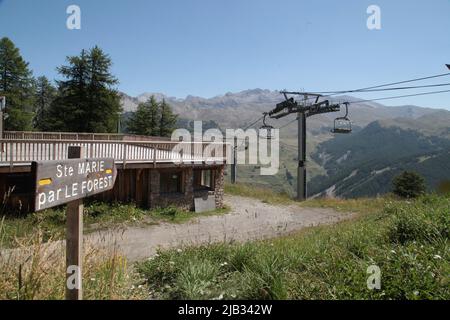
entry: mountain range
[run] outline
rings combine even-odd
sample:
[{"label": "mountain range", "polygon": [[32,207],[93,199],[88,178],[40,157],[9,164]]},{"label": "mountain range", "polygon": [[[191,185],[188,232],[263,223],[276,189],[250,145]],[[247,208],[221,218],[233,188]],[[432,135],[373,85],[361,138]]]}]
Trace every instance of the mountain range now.
[{"label": "mountain range", "polygon": [[[372,196],[389,192],[393,176],[406,169],[417,171],[425,177],[429,189],[433,190],[442,181],[450,178],[450,111],[411,105],[397,106],[388,106],[373,102],[356,102],[361,99],[349,96],[340,96],[336,98],[330,98],[331,102],[350,101],[349,116],[352,122],[353,132],[347,135],[339,135],[331,133],[334,119],[342,113],[332,113],[319,115],[308,118],[307,127],[308,194],[312,196],[324,195],[342,197]],[[153,95],[159,100],[165,99],[179,116],[180,126],[185,127],[193,120],[204,120],[210,128],[216,124],[220,129],[245,127],[261,117],[262,112],[268,111],[284,99],[280,92],[263,89],[253,89],[234,93],[228,93],[210,98],[188,96],[183,99],[172,97],[159,93],[143,93],[135,98],[121,93],[123,110],[127,113],[135,111],[138,104]],[[279,174],[272,176],[260,176],[256,166],[244,165],[238,167],[238,181],[267,186],[283,192],[294,193],[296,187],[297,125],[294,121],[280,130],[281,141],[280,164]],[[276,127],[282,127],[295,119],[295,114],[278,120],[269,119],[268,123]],[[263,123],[259,122],[252,127],[258,128]]]}]

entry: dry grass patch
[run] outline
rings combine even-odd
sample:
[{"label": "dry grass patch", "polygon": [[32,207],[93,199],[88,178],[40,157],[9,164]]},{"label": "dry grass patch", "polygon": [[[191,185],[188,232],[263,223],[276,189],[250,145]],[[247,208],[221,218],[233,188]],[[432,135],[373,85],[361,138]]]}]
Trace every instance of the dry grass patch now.
[{"label": "dry grass patch", "polygon": [[[0,253],[0,299],[27,300],[33,300],[64,299],[65,291],[65,249],[64,242],[60,241],[44,243],[43,234],[38,228],[38,231],[20,240],[19,247],[12,249],[3,249]],[[139,286],[139,280],[132,267],[128,266],[125,258],[114,248],[107,249],[94,247],[86,243],[84,250],[83,273],[83,287],[84,299],[143,299],[147,297],[146,290],[143,286]],[[0,224],[0,238],[2,233]]]}]

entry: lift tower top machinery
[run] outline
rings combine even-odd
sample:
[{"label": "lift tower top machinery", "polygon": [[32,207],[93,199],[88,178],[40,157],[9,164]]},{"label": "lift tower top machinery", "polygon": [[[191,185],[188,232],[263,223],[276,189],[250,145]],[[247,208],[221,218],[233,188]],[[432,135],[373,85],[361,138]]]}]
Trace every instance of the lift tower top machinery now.
[{"label": "lift tower top machinery", "polygon": [[[307,196],[306,183],[306,118],[314,115],[340,111],[340,104],[330,104],[329,100],[320,100],[322,96],[319,94],[303,92],[296,92],[282,91],[281,93],[284,95],[285,101],[277,104],[275,108],[268,113],[269,116],[274,119],[279,119],[293,113],[297,113],[298,127],[298,156],[297,179],[297,200],[301,201],[306,200]],[[299,101],[295,100],[294,97],[289,97],[289,95],[304,97]]]}]

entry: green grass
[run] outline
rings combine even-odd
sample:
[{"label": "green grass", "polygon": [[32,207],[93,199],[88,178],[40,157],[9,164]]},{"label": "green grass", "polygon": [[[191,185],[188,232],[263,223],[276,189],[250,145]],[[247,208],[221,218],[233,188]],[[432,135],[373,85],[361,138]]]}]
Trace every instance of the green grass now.
[{"label": "green grass", "polygon": [[271,189],[267,188],[253,186],[253,185],[239,183],[237,184],[225,184],[225,193],[227,194],[253,198],[258,199],[264,202],[272,204],[292,204],[296,203],[292,197],[286,193],[274,193]]},{"label": "green grass", "polygon": [[[140,208],[132,204],[107,203],[93,202],[84,205],[84,231],[87,233],[97,230],[104,229],[120,225],[137,225],[142,226],[156,224],[162,222],[181,223],[200,216],[217,215],[228,213],[229,208],[219,209],[213,211],[196,214],[192,212],[181,210],[172,206],[148,210]],[[13,247],[17,246],[21,239],[36,231],[38,226],[44,242],[50,239],[61,239],[64,237],[66,216],[64,207],[61,208],[50,209],[25,215],[4,215],[2,238],[0,241],[0,247]]]},{"label": "green grass", "polygon": [[389,202],[396,203],[400,201],[400,199],[390,196],[386,196],[382,198],[364,198],[350,199],[328,198],[321,198],[311,199],[297,204],[303,207],[331,208],[337,211],[344,212],[354,212],[362,214],[366,214],[375,213],[383,209],[386,203]]},{"label": "green grass", "polygon": [[398,198],[387,196],[383,198],[366,198],[350,199],[328,198],[320,198],[312,199],[302,202],[298,202],[291,196],[285,193],[277,193],[268,188],[258,187],[243,183],[239,183],[235,184],[225,184],[225,194],[241,196],[254,198],[266,203],[273,204],[296,205],[307,207],[332,208],[338,211],[345,212],[371,213],[382,209],[387,199],[391,201],[398,201]]},{"label": "green grass", "polygon": [[205,216],[220,215],[228,213],[230,210],[230,208],[225,206],[224,208],[217,209],[210,211],[199,213],[194,213],[189,211],[179,210],[178,208],[174,207],[158,208],[152,211],[151,215],[154,219],[161,220],[173,223],[183,223],[192,219]]},{"label": "green grass", "polygon": [[[392,199],[332,200],[315,200],[311,205],[336,208],[348,211],[365,211],[355,219],[334,225],[309,228],[295,235],[264,241],[259,241],[242,244],[217,244],[173,250],[162,251],[150,260],[137,265],[137,270],[147,281],[152,297],[162,299],[212,299],[216,298],[233,299],[450,299],[450,262],[449,232],[450,224],[450,198],[433,195],[428,195],[413,201],[401,201]],[[367,289],[367,267],[377,265],[381,271],[381,290],[371,290]]]}]

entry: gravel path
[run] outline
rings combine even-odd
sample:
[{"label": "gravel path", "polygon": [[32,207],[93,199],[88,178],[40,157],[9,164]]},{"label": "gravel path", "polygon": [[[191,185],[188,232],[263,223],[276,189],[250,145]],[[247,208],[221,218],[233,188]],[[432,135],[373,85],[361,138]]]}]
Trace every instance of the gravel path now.
[{"label": "gravel path", "polygon": [[331,209],[315,208],[304,208],[294,205],[273,205],[264,203],[256,199],[226,195],[225,202],[231,209],[230,213],[224,215],[199,217],[186,223],[180,224],[161,223],[161,224],[142,227],[129,227],[119,230],[98,231],[85,236],[85,241],[95,246],[103,246],[110,247],[114,245],[131,261],[138,261],[154,255],[158,248],[172,248],[187,245],[195,245],[218,242],[244,241],[269,238],[290,233],[309,226],[335,223],[341,220],[350,218],[352,214],[340,213]]}]

